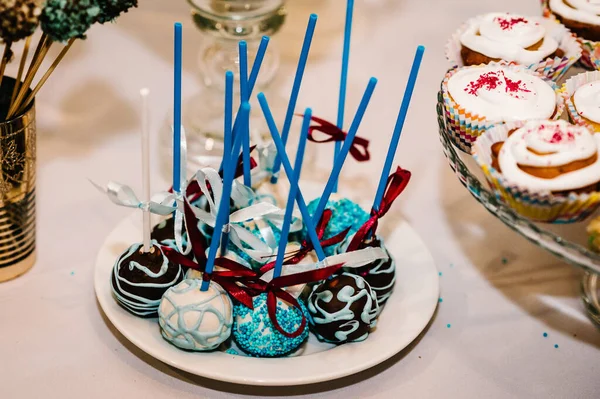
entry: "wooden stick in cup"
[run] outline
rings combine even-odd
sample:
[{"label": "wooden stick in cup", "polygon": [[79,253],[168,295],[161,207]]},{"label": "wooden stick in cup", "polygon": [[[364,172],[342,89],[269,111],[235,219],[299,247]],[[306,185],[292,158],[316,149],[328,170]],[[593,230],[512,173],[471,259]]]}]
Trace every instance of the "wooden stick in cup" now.
[{"label": "wooden stick in cup", "polygon": [[22,106],[17,110],[17,113],[24,111],[33,100],[35,96],[39,91],[64,57],[74,42],[76,38],[71,38],[68,43],[61,51],[53,63],[42,77],[25,101],[24,101]]},{"label": "wooden stick in cup", "polygon": [[28,36],[26,39],[23,50],[15,83],[11,97],[10,102],[11,106],[14,101],[19,90],[28,54],[32,36]]}]

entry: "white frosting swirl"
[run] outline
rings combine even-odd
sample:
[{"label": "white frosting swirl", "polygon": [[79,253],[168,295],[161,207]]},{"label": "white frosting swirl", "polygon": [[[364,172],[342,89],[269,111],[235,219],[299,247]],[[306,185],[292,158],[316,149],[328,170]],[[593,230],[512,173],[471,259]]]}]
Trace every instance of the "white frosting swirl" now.
[{"label": "white frosting swirl", "polygon": [[550,0],[549,5],[552,12],[564,18],[581,22],[594,25],[600,25],[600,0]]},{"label": "white frosting swirl", "polygon": [[[535,121],[529,122],[511,134],[504,143],[498,157],[498,161],[503,175],[508,181],[531,190],[556,192],[573,190],[585,187],[600,181],[600,157],[592,164],[577,170],[562,174],[554,178],[542,178],[534,176],[522,170],[519,166],[543,167],[556,167],[566,165],[575,161],[583,161],[598,153],[600,146],[600,135],[594,135],[585,127],[571,125],[565,121]],[[541,152],[547,155],[536,155]]]},{"label": "white frosting swirl", "polygon": [[588,83],[578,88],[574,94],[573,101],[579,115],[596,123],[600,123],[600,81],[593,81],[595,82]]},{"label": "white frosting swirl", "polygon": [[[551,29],[546,29],[544,18],[531,18],[513,14],[501,13],[490,13],[472,19],[460,38],[462,45],[472,50],[491,58],[513,61],[528,65],[538,62],[554,53],[558,49],[559,43],[552,35]],[[527,50],[527,48],[541,41],[544,41],[537,50]]]},{"label": "white frosting swirl", "polygon": [[516,121],[530,119],[548,119],[554,114],[556,106],[556,95],[553,88],[542,79],[529,73],[497,65],[464,68],[450,77],[448,81],[448,92],[457,104],[469,112],[486,118],[491,121]]}]

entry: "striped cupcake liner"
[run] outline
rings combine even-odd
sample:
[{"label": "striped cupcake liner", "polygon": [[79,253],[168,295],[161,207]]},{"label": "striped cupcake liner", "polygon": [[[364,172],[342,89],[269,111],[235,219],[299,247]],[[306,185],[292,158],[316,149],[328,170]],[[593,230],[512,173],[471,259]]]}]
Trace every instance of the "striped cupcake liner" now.
[{"label": "striped cupcake liner", "polygon": [[598,133],[600,130],[598,127],[591,124],[579,115],[573,102],[572,97],[578,88],[588,83],[596,81],[600,81],[600,71],[591,71],[579,74],[572,77],[565,82],[560,90],[563,97],[570,121],[575,124],[586,126],[591,130]]},{"label": "striped cupcake liner", "polygon": [[[442,83],[442,90],[447,128],[454,143],[458,148],[465,152],[469,153],[472,145],[480,135],[497,124],[504,123],[501,121],[491,121],[480,115],[470,113],[454,101],[449,94],[448,89],[448,82],[451,77],[460,70],[464,68],[481,68],[483,65],[478,66],[462,67],[455,67],[448,71]],[[564,111],[564,102],[562,96],[558,95],[558,86],[550,79],[524,66],[504,61],[490,63],[489,65],[498,65],[505,66],[510,70],[516,72],[525,72],[531,74],[540,78],[547,82],[557,93],[556,100],[556,112],[552,119],[559,119]]]},{"label": "striped cupcake liner", "polygon": [[549,192],[541,192],[531,191],[508,181],[492,165],[492,157],[491,148],[494,143],[506,140],[510,131],[521,127],[527,122],[510,122],[496,127],[487,131],[477,139],[472,148],[472,155],[481,168],[495,195],[519,214],[533,221],[537,222],[561,224],[578,222],[584,220],[600,207],[600,192],[581,194],[572,193],[567,196],[556,196]]},{"label": "striped cupcake liner", "polygon": [[[589,70],[599,69],[594,63],[593,58],[594,58],[593,54],[595,50],[600,43],[589,40],[576,36],[575,36],[580,45],[582,53],[579,62],[580,65]],[[553,19],[559,22],[556,17],[550,9],[548,4],[548,0],[541,0],[542,9],[542,13],[544,17]]]},{"label": "striped cupcake liner", "polygon": [[594,47],[593,48],[590,53],[590,60],[593,65],[595,70],[600,70],[600,43],[595,43]]},{"label": "striped cupcake liner", "polygon": [[[571,32],[554,18],[545,18],[543,21],[547,29],[551,29],[552,35],[560,44],[559,48],[566,54],[562,57],[547,58],[541,61],[527,66],[530,69],[554,81],[558,81],[568,70],[572,66],[581,58],[582,54],[581,44]],[[446,57],[453,67],[463,67],[464,65],[461,55],[462,44],[460,40],[461,36],[477,17],[471,19],[461,26],[452,36],[446,45],[445,50]]]}]

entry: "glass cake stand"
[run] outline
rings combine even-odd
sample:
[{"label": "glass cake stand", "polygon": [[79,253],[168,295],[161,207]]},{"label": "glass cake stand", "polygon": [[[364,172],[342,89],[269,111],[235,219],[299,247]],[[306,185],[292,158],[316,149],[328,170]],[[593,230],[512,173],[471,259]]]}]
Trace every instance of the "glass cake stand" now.
[{"label": "glass cake stand", "polygon": [[[442,94],[441,90],[438,94],[437,110],[440,139],[444,149],[444,153],[457,177],[475,199],[479,202],[492,214],[509,227],[533,243],[558,257],[568,263],[582,268],[585,272],[581,284],[581,296],[590,318],[600,327],[600,284],[599,280],[600,272],[600,255],[593,252],[583,245],[584,239],[579,243],[563,232],[568,226],[535,223],[519,215],[495,196],[489,189],[485,179],[476,176],[475,168],[470,169],[466,164],[473,159],[468,155],[457,148],[453,141],[453,137],[446,127]],[[579,223],[580,230],[585,232],[585,224]]]}]

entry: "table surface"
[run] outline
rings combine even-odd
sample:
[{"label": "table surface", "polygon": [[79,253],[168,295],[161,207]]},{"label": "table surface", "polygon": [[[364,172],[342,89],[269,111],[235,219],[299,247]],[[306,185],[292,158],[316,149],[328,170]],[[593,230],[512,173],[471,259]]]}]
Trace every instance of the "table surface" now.
[{"label": "table surface", "polygon": [[[425,240],[440,270],[441,301],[431,325],[414,344],[381,366],[349,378],[315,386],[268,389],[229,385],[196,377],[171,368],[147,356],[124,339],[104,317],[96,302],[92,280],[95,255],[105,236],[130,211],[110,205],[86,180],[118,180],[139,188],[138,90],[145,85],[151,89],[153,140],[155,149],[172,99],[172,22],[184,21],[184,98],[190,98],[201,90],[196,64],[197,51],[202,38],[191,22],[185,1],[143,0],[139,8],[122,17],[116,24],[94,27],[85,42],[77,43],[38,97],[38,262],[28,274],[0,286],[0,398],[209,398],[300,395],[307,398],[483,397],[598,398],[600,363],[600,332],[587,318],[579,298],[579,272],[522,239],[477,204],[454,177],[443,156],[437,133],[435,102],[440,80],[448,66],[444,56],[444,42],[460,23],[473,15],[498,10],[500,2],[456,0],[358,0],[356,4],[347,107],[354,110],[370,75],[380,79],[361,131],[371,139],[372,161],[365,165],[349,161],[344,169],[341,188],[361,188],[366,200],[372,195],[400,103],[415,47],[422,43],[428,48],[396,160],[414,173],[414,180],[392,211],[408,220]],[[318,116],[335,118],[344,11],[333,10],[342,0],[290,0],[287,24],[275,38],[282,55],[281,71],[272,89],[284,96],[289,92],[306,18],[311,10],[321,15],[298,106],[312,106]],[[315,160],[310,174],[317,179],[324,177],[331,160],[331,147],[309,147]],[[538,1],[503,1],[505,11],[538,14]],[[166,185],[159,172],[159,162],[153,163],[155,189]]]}]

